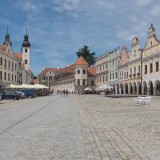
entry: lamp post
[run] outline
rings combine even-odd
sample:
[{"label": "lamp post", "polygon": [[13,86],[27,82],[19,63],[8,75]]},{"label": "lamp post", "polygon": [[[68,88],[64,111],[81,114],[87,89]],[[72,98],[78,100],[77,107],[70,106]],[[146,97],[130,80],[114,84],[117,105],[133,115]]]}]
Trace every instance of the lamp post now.
[{"label": "lamp post", "polygon": [[140,53],[141,61],[141,95],[142,93],[142,49]]}]

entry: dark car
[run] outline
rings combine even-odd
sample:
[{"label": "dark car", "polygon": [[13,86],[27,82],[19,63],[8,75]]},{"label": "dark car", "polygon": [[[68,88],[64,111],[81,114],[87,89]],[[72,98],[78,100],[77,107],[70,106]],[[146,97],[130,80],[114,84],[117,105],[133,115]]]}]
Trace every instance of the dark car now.
[{"label": "dark car", "polygon": [[20,91],[14,91],[18,94],[20,94],[21,98],[22,99],[26,98],[26,94],[24,92]]},{"label": "dark car", "polygon": [[21,91],[25,93],[26,95],[26,97],[34,98],[36,96],[35,91],[35,89],[22,89]]},{"label": "dark car", "polygon": [[2,99],[10,99],[19,100],[21,97],[21,95],[13,91],[7,91],[2,94]]}]

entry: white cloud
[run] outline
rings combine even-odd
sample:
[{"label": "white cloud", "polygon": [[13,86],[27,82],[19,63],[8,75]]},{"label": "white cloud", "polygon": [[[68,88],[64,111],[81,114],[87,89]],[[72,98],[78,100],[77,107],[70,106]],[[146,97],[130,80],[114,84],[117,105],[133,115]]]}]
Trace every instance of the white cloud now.
[{"label": "white cloud", "polygon": [[67,11],[71,11],[75,10],[78,6],[80,2],[80,0],[64,0],[66,1],[60,0],[55,0],[54,2],[54,6],[51,8],[53,9],[60,12]]},{"label": "white cloud", "polygon": [[151,0],[136,0],[135,2],[137,6],[143,7],[149,5],[151,2]]},{"label": "white cloud", "polygon": [[160,16],[160,4],[156,4],[152,9],[151,11],[150,11],[152,16]]},{"label": "white cloud", "polygon": [[22,8],[23,10],[28,11],[32,11],[36,10],[36,6],[30,2],[28,2],[24,3],[24,6]]}]

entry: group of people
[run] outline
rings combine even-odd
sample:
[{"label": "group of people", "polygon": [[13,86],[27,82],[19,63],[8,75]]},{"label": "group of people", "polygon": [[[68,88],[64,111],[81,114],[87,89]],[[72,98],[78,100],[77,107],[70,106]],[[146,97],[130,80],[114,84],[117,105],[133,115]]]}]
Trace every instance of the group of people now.
[{"label": "group of people", "polygon": [[60,94],[64,96],[68,96],[68,92],[69,93],[67,89],[65,90],[66,89],[62,90],[57,90],[57,95]]}]

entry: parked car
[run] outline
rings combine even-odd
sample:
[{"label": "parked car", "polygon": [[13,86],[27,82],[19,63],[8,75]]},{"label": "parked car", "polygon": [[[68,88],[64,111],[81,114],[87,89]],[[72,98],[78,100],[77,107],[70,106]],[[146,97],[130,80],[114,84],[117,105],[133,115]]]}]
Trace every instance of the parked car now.
[{"label": "parked car", "polygon": [[21,99],[22,99],[26,98],[26,94],[24,92],[20,91],[15,91],[16,93],[21,95]]},{"label": "parked car", "polygon": [[21,97],[22,96],[14,91],[7,91],[3,93],[2,96],[2,100],[5,99],[10,99],[19,100]]},{"label": "parked car", "polygon": [[26,95],[26,97],[34,98],[36,96],[35,89],[22,89],[21,91],[25,93]]},{"label": "parked car", "polygon": [[2,93],[0,93],[0,102],[2,99]]}]

